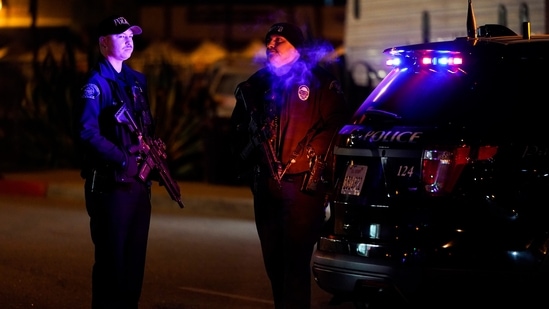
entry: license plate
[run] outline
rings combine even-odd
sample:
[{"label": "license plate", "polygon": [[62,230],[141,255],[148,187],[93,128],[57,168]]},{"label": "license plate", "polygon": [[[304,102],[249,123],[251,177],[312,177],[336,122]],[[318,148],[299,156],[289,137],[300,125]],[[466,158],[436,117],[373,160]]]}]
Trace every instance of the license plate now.
[{"label": "license plate", "polygon": [[346,171],[345,176],[341,190],[341,194],[352,195],[359,196],[363,185],[367,170],[367,166],[363,165],[349,165]]}]

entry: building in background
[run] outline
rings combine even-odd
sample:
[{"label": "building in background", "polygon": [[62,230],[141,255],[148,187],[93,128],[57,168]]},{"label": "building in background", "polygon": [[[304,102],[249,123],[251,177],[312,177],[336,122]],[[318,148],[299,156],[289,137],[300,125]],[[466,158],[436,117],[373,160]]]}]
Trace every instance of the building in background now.
[{"label": "building in background", "polygon": [[342,43],[343,33],[344,3],[329,1],[300,1],[295,3],[290,1],[263,1],[259,4],[241,0],[227,2],[210,0],[192,1],[159,0],[155,1],[133,0],[99,0],[93,1],[71,0],[0,0],[0,30],[29,29],[33,27],[40,28],[66,27],[77,33],[87,35],[100,19],[111,13],[122,14],[134,23],[138,23],[144,28],[143,39],[150,40],[172,40],[192,44],[206,39],[230,48],[240,46],[252,39],[261,37],[269,25],[277,21],[285,20],[297,23],[313,37],[321,37],[335,44]]},{"label": "building in background", "polygon": [[[42,58],[39,50],[53,41],[70,43],[71,49],[75,49],[80,56],[77,60],[79,68],[86,71],[89,62],[93,60],[96,47],[94,36],[94,29],[98,21],[110,14],[120,14],[145,29],[142,35],[135,38],[137,55],[135,61],[140,63],[139,51],[160,42],[175,48],[181,52],[192,53],[205,44],[215,45],[225,50],[227,54],[246,52],[250,45],[258,41],[262,42],[265,31],[272,24],[281,20],[293,22],[301,26],[311,39],[323,39],[335,49],[342,45],[345,8],[344,2],[332,1],[305,0],[295,4],[290,1],[264,1],[259,4],[254,4],[246,0],[237,0],[229,2],[218,0],[187,1],[167,0],[98,0],[94,1],[70,0],[0,0],[0,59],[21,62],[28,62],[35,58]],[[52,52],[54,57],[62,57],[63,52]],[[206,64],[213,62],[204,54]],[[203,60],[195,58],[198,64]]]}]

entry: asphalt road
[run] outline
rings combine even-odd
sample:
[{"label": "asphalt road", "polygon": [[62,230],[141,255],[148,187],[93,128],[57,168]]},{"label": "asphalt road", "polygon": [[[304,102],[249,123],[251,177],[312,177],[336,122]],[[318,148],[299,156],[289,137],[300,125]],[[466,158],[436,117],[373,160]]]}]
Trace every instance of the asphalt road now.
[{"label": "asphalt road", "polygon": [[[210,211],[200,213],[191,202],[189,208],[196,210],[181,209],[169,201],[161,201],[153,204],[147,264],[140,309],[205,309],[215,308],[264,309],[273,308],[269,286],[261,260],[259,244],[253,221],[245,217],[227,216],[227,212],[218,213]],[[0,308],[7,309],[29,308],[52,309],[66,309],[90,308],[90,276],[93,259],[93,247],[89,236],[88,219],[82,200],[69,198],[0,195]],[[354,307],[349,302],[335,307],[329,304],[331,297],[312,282],[313,308],[324,309],[350,309]],[[197,203],[206,207],[212,201]]]}]

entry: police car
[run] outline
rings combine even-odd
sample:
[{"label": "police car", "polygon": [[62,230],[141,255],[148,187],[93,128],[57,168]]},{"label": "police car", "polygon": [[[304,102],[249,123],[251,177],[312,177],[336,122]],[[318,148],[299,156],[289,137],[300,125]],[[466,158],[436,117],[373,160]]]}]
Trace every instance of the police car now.
[{"label": "police car", "polygon": [[524,309],[540,301],[546,305],[549,237],[549,123],[546,111],[549,100],[549,35],[532,35],[526,22],[520,35],[503,26],[488,24],[477,28],[469,6],[468,36],[449,41],[428,43],[390,48],[384,51],[392,70],[358,108],[351,121],[340,130],[334,152],[335,187],[325,233],[319,240],[313,256],[313,275],[319,287],[334,295],[333,303],[353,301],[357,308],[462,307],[469,305],[517,305]]}]

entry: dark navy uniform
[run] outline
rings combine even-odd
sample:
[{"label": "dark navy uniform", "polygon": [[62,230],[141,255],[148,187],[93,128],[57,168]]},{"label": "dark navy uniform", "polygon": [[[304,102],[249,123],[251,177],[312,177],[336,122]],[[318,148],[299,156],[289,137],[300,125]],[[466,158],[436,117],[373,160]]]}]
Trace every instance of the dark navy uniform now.
[{"label": "dark navy uniform", "polygon": [[82,89],[81,96],[80,139],[84,160],[82,175],[85,179],[85,201],[90,220],[91,237],[95,247],[95,260],[92,276],[92,308],[137,308],[142,286],[151,213],[150,190],[150,183],[142,181],[136,176],[138,171],[138,156],[129,152],[129,147],[138,143],[136,136],[125,124],[118,124],[114,115],[123,103],[127,105],[144,134],[153,134],[152,118],[147,101],[145,76],[123,64],[121,72],[117,73],[106,59],[102,58],[91,72],[88,81]]}]

